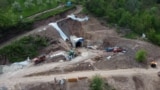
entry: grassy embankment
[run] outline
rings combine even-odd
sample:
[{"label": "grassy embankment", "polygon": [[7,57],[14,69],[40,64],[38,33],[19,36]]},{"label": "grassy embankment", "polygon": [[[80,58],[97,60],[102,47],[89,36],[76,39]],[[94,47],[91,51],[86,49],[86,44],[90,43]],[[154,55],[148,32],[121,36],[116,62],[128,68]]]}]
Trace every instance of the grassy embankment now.
[{"label": "grassy embankment", "polygon": [[[52,0],[48,0],[44,2],[46,3],[40,3],[40,1],[38,0],[27,0],[31,5],[28,7],[25,6],[26,2],[25,2],[26,0],[22,0],[18,0],[16,3],[17,5],[16,6],[12,5],[15,4],[15,2],[11,1],[10,2],[5,0],[0,0],[1,4],[0,12],[4,12],[0,14],[1,18],[0,16],[0,39],[9,37],[15,34],[17,35],[18,34],[27,30],[31,30],[32,28],[33,23],[37,21],[38,20],[42,20],[56,15],[64,12],[73,8],[74,8],[74,6],[68,7],[59,8],[59,9],[49,12],[43,14],[34,18],[30,19],[26,18],[29,16],[33,15],[42,11],[47,10],[51,8],[57,7],[59,3],[63,3],[62,4],[66,1],[64,0],[61,2],[56,2]],[[28,56],[32,58],[38,55],[38,51],[48,45],[48,41],[47,38],[36,36],[28,36],[12,43],[11,44],[0,49],[0,56],[9,59],[10,62],[15,62],[25,60]],[[53,2],[47,5],[47,1]],[[29,1],[33,1],[31,2],[29,2]],[[4,58],[0,58],[3,59],[5,59]],[[19,17],[22,16],[21,18]],[[19,6],[20,4],[20,8]],[[4,4],[6,5],[3,5]],[[18,4],[17,3],[18,2]]]}]

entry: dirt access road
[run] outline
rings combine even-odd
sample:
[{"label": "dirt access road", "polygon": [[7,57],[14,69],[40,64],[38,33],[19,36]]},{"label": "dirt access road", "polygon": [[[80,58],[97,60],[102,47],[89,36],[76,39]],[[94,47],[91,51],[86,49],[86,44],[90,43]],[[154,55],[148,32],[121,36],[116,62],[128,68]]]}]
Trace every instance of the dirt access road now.
[{"label": "dirt access road", "polygon": [[7,86],[9,86],[9,89],[13,88],[15,84],[16,85],[21,83],[42,82],[54,82],[54,78],[58,78],[59,77],[68,79],[69,78],[87,77],[91,78],[94,75],[98,74],[106,78],[115,76],[125,76],[140,75],[150,75],[157,78],[158,80],[158,76],[156,76],[159,69],[141,69],[137,68],[139,69],[133,68],[135,69],[121,69],[117,70],[103,71],[105,70],[101,71],[88,71],[80,72],[76,72],[65,74],[54,75],[46,76],[40,76],[30,77],[14,78],[5,79],[3,80],[1,79],[0,85]]},{"label": "dirt access road", "polygon": [[20,70],[12,72],[7,73],[0,76],[0,79],[7,78],[5,79],[10,78],[24,77],[24,76],[32,74],[37,73],[48,71],[54,69],[56,67],[65,67],[69,65],[73,65],[75,64],[86,60],[97,56],[101,54],[104,54],[100,51],[93,51],[95,52],[88,50],[90,51],[84,50],[86,49],[81,49],[81,55],[75,58],[71,61],[63,62],[52,63],[39,65],[37,66],[30,66]]},{"label": "dirt access road", "polygon": [[145,69],[137,68],[127,69],[109,70],[100,70],[90,71],[72,72],[64,74],[57,74],[43,75],[27,76],[26,78],[26,75],[30,75],[31,74],[43,72],[51,70],[57,67],[67,67],[67,65],[73,65],[80,62],[85,61],[89,59],[93,58],[102,54],[104,53],[102,51],[92,50],[87,50],[84,48],[85,49],[81,49],[81,55],[71,61],[65,62],[52,63],[48,64],[43,64],[38,66],[28,67],[14,72],[10,72],[2,75],[0,77],[0,88],[1,86],[5,86],[10,90],[14,90],[15,85],[24,84],[40,82],[45,82],[43,83],[49,82],[53,82],[54,80],[54,78],[63,78],[67,79],[70,78],[87,77],[91,78],[94,75],[98,74],[104,77],[105,78],[116,76],[118,77],[121,76],[125,77],[136,75],[149,75],[155,79],[158,79],[157,73],[160,69],[159,68],[155,69]]}]

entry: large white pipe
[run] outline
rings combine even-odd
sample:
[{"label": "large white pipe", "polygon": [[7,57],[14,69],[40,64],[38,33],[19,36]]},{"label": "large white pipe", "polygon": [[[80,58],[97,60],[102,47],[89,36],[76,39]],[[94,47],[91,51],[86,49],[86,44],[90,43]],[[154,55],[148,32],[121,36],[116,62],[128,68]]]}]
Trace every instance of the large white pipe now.
[{"label": "large white pipe", "polygon": [[87,16],[83,18],[79,18],[77,17],[73,14],[69,15],[67,17],[72,19],[73,20],[80,21],[78,22],[88,21],[89,18]]},{"label": "large white pipe", "polygon": [[59,27],[57,24],[58,23],[49,23],[49,25],[51,25],[53,27],[58,31],[60,35],[63,39],[64,40],[66,41],[68,38]]}]

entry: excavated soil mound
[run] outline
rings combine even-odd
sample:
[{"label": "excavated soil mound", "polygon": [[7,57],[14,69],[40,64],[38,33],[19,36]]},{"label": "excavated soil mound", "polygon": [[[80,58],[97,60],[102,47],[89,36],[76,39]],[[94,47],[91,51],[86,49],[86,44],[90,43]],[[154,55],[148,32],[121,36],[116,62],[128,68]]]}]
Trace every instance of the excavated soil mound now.
[{"label": "excavated soil mound", "polygon": [[47,38],[49,42],[49,46],[48,46],[42,50],[38,52],[41,54],[47,54],[53,51],[53,52],[59,50],[64,50],[64,48],[63,48],[58,44],[60,44],[59,39],[61,38],[59,33],[51,26],[46,27],[48,28],[43,28],[41,29],[36,33],[33,35],[38,35],[42,37],[46,37]]},{"label": "excavated soil mound", "polygon": [[35,34],[40,36],[49,38],[50,40],[54,40],[52,41],[59,39],[57,38],[61,38],[59,32],[58,34],[57,30],[56,30],[51,26],[46,27],[48,28],[43,28],[41,29],[36,33]]},{"label": "excavated soil mound", "polygon": [[69,38],[71,35],[75,35],[79,37],[84,35],[84,31],[83,31],[81,23],[80,22],[67,18],[69,19],[66,19],[60,22],[58,22],[58,25]]},{"label": "excavated soil mound", "polygon": [[88,62],[84,63],[82,63],[74,65],[71,66],[65,69],[66,72],[81,71],[92,70],[94,70],[94,67]]}]

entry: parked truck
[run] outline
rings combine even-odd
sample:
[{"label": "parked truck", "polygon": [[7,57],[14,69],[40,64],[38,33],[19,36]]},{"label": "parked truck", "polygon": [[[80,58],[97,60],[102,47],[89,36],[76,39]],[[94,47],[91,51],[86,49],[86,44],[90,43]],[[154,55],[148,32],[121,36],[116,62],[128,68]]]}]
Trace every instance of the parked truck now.
[{"label": "parked truck", "polygon": [[46,56],[44,55],[37,57],[33,59],[34,64],[38,64],[45,61],[46,60]]}]

